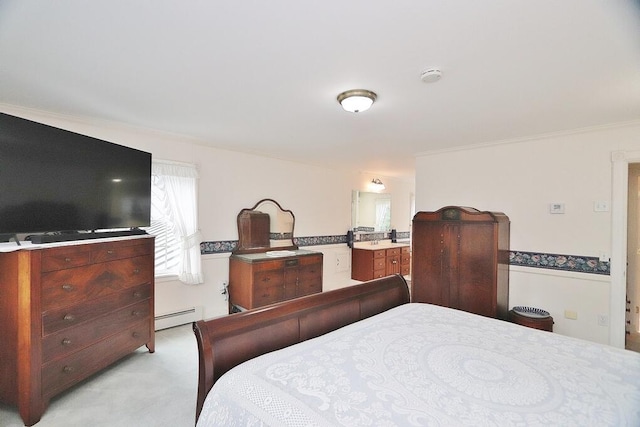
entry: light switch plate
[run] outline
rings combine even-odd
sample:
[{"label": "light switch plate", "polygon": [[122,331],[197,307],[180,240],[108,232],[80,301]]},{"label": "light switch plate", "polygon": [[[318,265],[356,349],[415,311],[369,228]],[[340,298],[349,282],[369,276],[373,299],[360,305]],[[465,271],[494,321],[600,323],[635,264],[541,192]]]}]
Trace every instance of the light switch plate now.
[{"label": "light switch plate", "polygon": [[607,201],[595,201],[594,204],[594,212],[608,212],[609,210],[609,202]]}]

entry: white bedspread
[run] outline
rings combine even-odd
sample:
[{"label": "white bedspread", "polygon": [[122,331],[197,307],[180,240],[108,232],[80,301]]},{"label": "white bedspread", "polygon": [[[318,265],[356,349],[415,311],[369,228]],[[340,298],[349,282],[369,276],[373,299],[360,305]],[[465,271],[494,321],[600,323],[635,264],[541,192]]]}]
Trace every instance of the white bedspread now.
[{"label": "white bedspread", "polygon": [[516,325],[463,312],[425,304],[407,304],[312,340],[249,361],[228,372],[214,386],[205,403],[197,426],[422,426],[640,426],[640,354]]}]

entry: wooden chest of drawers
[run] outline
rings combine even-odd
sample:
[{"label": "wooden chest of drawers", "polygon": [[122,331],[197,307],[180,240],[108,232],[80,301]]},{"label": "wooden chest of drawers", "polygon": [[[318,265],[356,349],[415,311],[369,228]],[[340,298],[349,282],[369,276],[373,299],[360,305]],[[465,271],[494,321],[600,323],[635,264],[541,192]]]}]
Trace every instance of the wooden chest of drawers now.
[{"label": "wooden chest of drawers", "polygon": [[371,248],[352,248],[352,279],[362,281],[366,281],[395,274],[410,275],[410,246],[397,246],[379,249],[373,244]]},{"label": "wooden chest of drawers", "polygon": [[250,309],[322,291],[323,255],[319,252],[296,250],[296,255],[276,258],[267,256],[263,253],[236,255],[230,257],[229,289],[231,305],[237,306],[245,309]]},{"label": "wooden chest of drawers", "polygon": [[17,406],[26,425],[33,425],[39,421],[51,397],[95,373],[145,344],[150,352],[154,352],[154,239],[150,237],[75,244],[48,248],[44,246],[0,254],[0,384],[0,401]]}]

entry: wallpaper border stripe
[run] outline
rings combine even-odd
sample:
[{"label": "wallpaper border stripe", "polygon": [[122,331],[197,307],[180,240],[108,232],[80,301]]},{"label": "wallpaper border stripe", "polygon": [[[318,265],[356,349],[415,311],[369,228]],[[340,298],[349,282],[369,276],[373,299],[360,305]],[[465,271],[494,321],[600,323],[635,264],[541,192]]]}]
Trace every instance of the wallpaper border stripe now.
[{"label": "wallpaper border stripe", "polygon": [[[603,275],[610,275],[610,261],[602,261],[597,257],[522,251],[509,251],[509,265],[564,271]],[[332,236],[322,236],[300,237],[294,238],[294,242],[300,247],[340,244],[347,244],[347,235],[334,235]],[[209,241],[200,243],[201,255],[233,252],[237,244],[237,240],[229,240],[225,241]],[[409,232],[398,232],[398,239],[409,239]],[[375,236],[381,238],[382,236]]]}]

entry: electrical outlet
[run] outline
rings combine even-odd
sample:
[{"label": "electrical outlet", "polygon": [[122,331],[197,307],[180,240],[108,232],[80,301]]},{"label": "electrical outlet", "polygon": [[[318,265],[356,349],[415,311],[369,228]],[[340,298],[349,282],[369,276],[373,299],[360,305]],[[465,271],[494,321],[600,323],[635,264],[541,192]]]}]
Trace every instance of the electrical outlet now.
[{"label": "electrical outlet", "polygon": [[575,311],[569,310],[565,310],[564,313],[564,317],[568,319],[575,320],[577,319],[577,312]]},{"label": "electrical outlet", "polygon": [[336,268],[335,272],[341,272],[348,271],[350,267],[350,265],[351,255],[349,251],[344,251],[342,252],[338,252],[335,254]]},{"label": "electrical outlet", "polygon": [[609,318],[607,315],[603,314],[598,314],[598,325],[601,326],[608,326],[609,324]]}]

